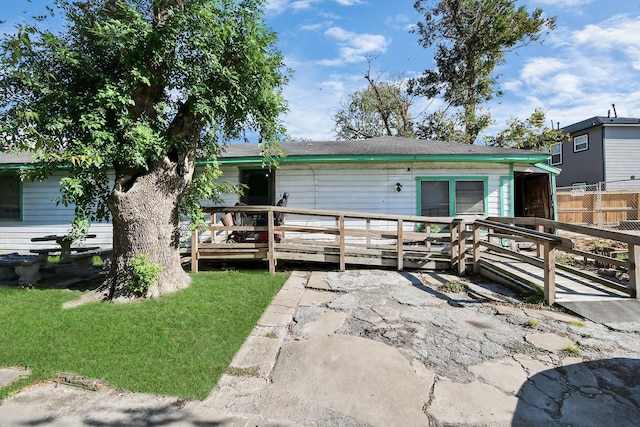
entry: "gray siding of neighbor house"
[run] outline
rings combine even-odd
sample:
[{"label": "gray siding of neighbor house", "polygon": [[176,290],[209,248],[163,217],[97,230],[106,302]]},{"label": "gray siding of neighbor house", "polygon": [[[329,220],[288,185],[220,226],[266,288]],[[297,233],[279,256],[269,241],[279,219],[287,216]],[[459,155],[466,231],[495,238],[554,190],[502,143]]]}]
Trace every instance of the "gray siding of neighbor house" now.
[{"label": "gray siding of neighbor house", "polygon": [[635,176],[636,180],[640,180],[640,127],[605,127],[605,147],[606,151],[605,162],[605,181],[607,181],[607,189],[637,189],[640,185],[640,181],[630,181],[631,176]]},{"label": "gray siding of neighbor house", "polygon": [[[603,152],[602,135],[603,127],[598,127],[571,133],[571,140],[563,142],[562,153],[562,164],[553,166],[560,168],[562,172],[556,177],[557,186],[560,187],[570,186],[576,183],[581,183],[594,184],[604,180],[604,164],[602,158]],[[573,137],[588,134],[588,149],[583,151],[574,152]]]}]

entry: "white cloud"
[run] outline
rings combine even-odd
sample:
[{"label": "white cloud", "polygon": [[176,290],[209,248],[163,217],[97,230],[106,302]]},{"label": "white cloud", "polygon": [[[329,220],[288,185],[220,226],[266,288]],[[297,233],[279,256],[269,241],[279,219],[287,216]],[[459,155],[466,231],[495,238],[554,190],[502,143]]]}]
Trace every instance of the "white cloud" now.
[{"label": "white cloud", "polygon": [[310,9],[315,3],[320,3],[324,0],[297,0],[293,1],[289,0],[269,0],[265,6],[265,10],[272,13],[277,14],[283,13],[287,10],[292,10],[297,11]]},{"label": "white cloud", "polygon": [[578,6],[583,6],[592,2],[594,0],[535,0],[535,4],[536,3],[543,5],[549,5],[561,8],[566,8]]},{"label": "white cloud", "polygon": [[[265,6],[265,10],[277,14],[282,13],[287,10],[291,10],[298,11],[311,9],[316,4],[322,3],[326,0],[269,0]],[[335,0],[336,3],[343,6],[351,6],[360,4],[364,4],[362,0]]]},{"label": "white cloud", "polygon": [[319,65],[332,66],[342,65],[346,63],[353,63],[365,61],[367,56],[373,55],[385,52],[390,42],[387,38],[381,35],[361,34],[350,32],[338,27],[331,27],[323,33],[328,37],[336,40],[340,46],[339,51],[339,57],[334,59],[327,59],[318,61]]},{"label": "white cloud", "polygon": [[359,4],[363,4],[364,3],[360,0],[334,0],[339,4],[345,6],[350,6]]},{"label": "white cloud", "polygon": [[328,22],[313,24],[299,26],[301,30],[310,31],[318,31],[331,25],[331,21],[328,21]]},{"label": "white cloud", "polygon": [[403,14],[399,14],[397,15],[386,17],[385,24],[396,30],[409,31],[416,25],[407,15]]},{"label": "white cloud", "polygon": [[508,105],[501,105],[497,99],[492,105],[492,112],[499,125],[511,116],[526,117],[536,108],[541,108],[547,112],[547,118],[566,126],[594,115],[606,115],[612,104],[616,104],[617,115],[628,117],[640,116],[640,90],[634,87],[640,68],[640,33],[636,30],[640,24],[640,17],[631,17],[627,15],[618,15],[599,23],[590,24],[572,31],[566,28],[559,28],[551,39],[553,48],[548,51],[549,56],[537,56],[526,61],[520,70],[519,78],[509,80],[501,86],[510,97]]}]

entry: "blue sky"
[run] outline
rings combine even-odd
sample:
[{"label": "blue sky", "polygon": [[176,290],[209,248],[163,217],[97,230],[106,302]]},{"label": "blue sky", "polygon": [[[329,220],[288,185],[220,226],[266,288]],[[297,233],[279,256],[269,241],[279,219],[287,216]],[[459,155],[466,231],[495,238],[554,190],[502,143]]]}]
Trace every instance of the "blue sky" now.
[{"label": "blue sky", "polygon": [[[495,121],[489,131],[498,131],[510,117],[526,118],[535,108],[543,108],[549,121],[565,126],[596,115],[606,116],[614,103],[619,117],[640,117],[640,0],[521,0],[516,2],[531,10],[540,6],[548,16],[557,16],[557,29],[547,36],[542,44],[536,43],[508,54],[506,64],[497,69],[504,95],[487,105]],[[279,35],[279,46],[287,65],[296,72],[285,92],[291,111],[283,118],[290,135],[296,138],[334,140],[332,116],[349,93],[366,86],[364,75],[368,68],[367,57],[373,57],[372,76],[381,79],[404,79],[416,76],[433,64],[433,52],[419,47],[417,35],[409,31],[420,18],[413,8],[414,0],[269,0],[266,9],[267,24]],[[0,19],[7,21],[0,28],[4,33],[21,17],[43,12],[44,6],[53,2],[42,0],[4,0]],[[440,106],[440,100],[415,100],[413,116],[432,111]]]}]

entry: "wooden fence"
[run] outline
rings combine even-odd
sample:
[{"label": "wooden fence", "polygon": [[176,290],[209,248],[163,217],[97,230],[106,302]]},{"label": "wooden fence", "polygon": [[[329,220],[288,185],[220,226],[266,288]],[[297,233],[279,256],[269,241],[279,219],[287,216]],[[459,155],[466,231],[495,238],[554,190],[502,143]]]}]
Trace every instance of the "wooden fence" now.
[{"label": "wooden fence", "polygon": [[636,221],[640,219],[640,191],[624,191],[610,190],[604,191],[596,189],[589,191],[581,189],[566,188],[557,190],[557,209],[559,221],[573,224],[618,225],[623,224],[627,221]]}]

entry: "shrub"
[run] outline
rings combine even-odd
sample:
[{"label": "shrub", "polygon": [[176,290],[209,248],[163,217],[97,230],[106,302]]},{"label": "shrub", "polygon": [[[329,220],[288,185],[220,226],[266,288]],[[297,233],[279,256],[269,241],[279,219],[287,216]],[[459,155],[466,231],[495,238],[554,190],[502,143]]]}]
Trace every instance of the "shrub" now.
[{"label": "shrub", "polygon": [[130,291],[139,294],[144,294],[156,283],[159,276],[164,267],[163,265],[150,263],[148,258],[148,254],[140,254],[130,262],[131,273],[131,280],[128,285]]}]

